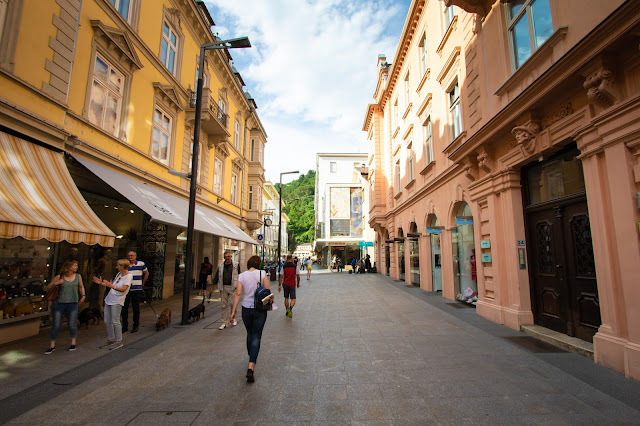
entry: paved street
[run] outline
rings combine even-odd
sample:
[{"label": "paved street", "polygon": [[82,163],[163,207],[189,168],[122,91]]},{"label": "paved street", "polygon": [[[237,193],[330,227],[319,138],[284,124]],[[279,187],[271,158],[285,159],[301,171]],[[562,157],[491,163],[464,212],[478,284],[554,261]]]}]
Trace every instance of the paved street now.
[{"label": "paved street", "polygon": [[[137,335],[125,334],[123,349],[109,353],[96,348],[104,339],[104,324],[80,332],[77,352],[66,352],[68,332],[61,330],[58,350],[49,356],[41,354],[47,345],[47,334],[15,344],[0,347],[0,377],[5,385],[0,396],[0,423],[19,424],[69,423],[84,424],[257,424],[272,423],[293,424],[640,424],[640,385],[579,355],[563,352],[510,329],[479,318],[474,310],[377,274],[355,275],[314,270],[311,282],[302,279],[292,320],[285,317],[282,294],[275,296],[279,310],[269,313],[256,370],[256,382],[248,385],[244,376],[248,359],[245,348],[245,330],[242,325],[219,332],[220,312],[209,303],[205,319],[188,326],[180,326],[180,299],[172,299],[173,323],[171,329],[155,333],[152,326],[155,316],[146,308],[142,329]],[[160,301],[156,311],[164,306]]]}]

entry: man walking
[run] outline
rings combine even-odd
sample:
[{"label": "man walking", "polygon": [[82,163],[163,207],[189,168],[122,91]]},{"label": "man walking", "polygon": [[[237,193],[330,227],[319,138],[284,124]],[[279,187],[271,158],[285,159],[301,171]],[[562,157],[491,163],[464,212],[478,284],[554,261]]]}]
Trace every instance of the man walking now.
[{"label": "man walking", "polygon": [[237,320],[229,321],[230,315],[230,309],[232,307],[235,291],[237,287],[240,270],[239,263],[232,260],[232,253],[229,251],[225,251],[224,256],[224,261],[218,265],[216,274],[213,281],[213,285],[217,284],[219,289],[221,298],[222,316],[223,323],[218,330],[222,330],[228,327],[237,325]]},{"label": "man walking", "polygon": [[284,284],[284,299],[287,317],[292,318],[292,310],[296,302],[296,285],[299,289],[300,281],[300,275],[299,270],[293,262],[292,254],[287,256],[287,261],[284,265],[282,274],[280,275],[279,282],[278,292],[280,292],[282,288],[282,284]]},{"label": "man walking", "polygon": [[140,304],[144,299],[144,295],[143,288],[148,278],[149,274],[148,270],[144,262],[137,260],[137,253],[134,251],[129,251],[127,255],[130,265],[128,271],[132,276],[131,287],[125,299],[121,313],[122,319],[122,332],[128,332],[128,312],[129,306],[131,303],[133,314],[133,325],[131,333],[135,333],[139,330]]}]

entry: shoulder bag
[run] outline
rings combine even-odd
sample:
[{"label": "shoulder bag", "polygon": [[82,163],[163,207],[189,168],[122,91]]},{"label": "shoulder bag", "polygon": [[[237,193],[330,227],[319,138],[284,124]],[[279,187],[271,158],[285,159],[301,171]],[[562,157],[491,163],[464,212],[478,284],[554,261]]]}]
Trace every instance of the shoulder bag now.
[{"label": "shoulder bag", "polygon": [[54,285],[51,289],[47,290],[45,298],[50,301],[55,301],[57,300],[59,296],[60,286],[58,285]]},{"label": "shoulder bag", "polygon": [[260,280],[257,284],[257,288],[254,294],[254,305],[256,310],[261,311],[268,311],[272,309],[273,302],[274,296],[269,289],[262,285],[262,271],[260,271]]}]

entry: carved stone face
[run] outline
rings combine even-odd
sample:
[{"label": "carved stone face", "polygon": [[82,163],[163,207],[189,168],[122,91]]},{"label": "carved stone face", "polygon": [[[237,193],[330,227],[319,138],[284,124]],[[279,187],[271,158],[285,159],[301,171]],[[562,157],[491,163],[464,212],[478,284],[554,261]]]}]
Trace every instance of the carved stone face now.
[{"label": "carved stone face", "polygon": [[513,132],[515,138],[518,143],[522,143],[526,141],[531,137],[528,133],[521,129],[518,129]]}]

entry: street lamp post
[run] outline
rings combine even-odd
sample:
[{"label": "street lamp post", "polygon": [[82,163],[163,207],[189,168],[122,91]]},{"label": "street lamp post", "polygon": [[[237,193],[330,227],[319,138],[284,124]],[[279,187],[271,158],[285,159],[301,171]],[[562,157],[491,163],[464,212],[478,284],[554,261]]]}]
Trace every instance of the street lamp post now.
[{"label": "street lamp post", "polygon": [[279,210],[278,241],[278,246],[277,251],[278,251],[277,255],[278,273],[279,273],[280,260],[281,254],[281,240],[282,236],[281,233],[282,211],[282,176],[286,174],[298,174],[300,171],[291,171],[285,172],[280,173],[279,198]]},{"label": "street lamp post", "polygon": [[203,72],[205,64],[204,57],[207,50],[239,48],[246,48],[251,47],[248,37],[234,38],[236,39],[221,40],[201,45],[200,52],[196,96],[193,150],[190,178],[190,190],[188,216],[186,249],[185,260],[185,271],[183,293],[182,319],[181,324],[184,325],[188,324],[189,298],[193,259],[192,260],[193,252],[192,248],[193,244],[194,224],[196,201],[197,179],[197,170],[199,151],[199,144],[201,124],[202,108],[203,82]]}]

